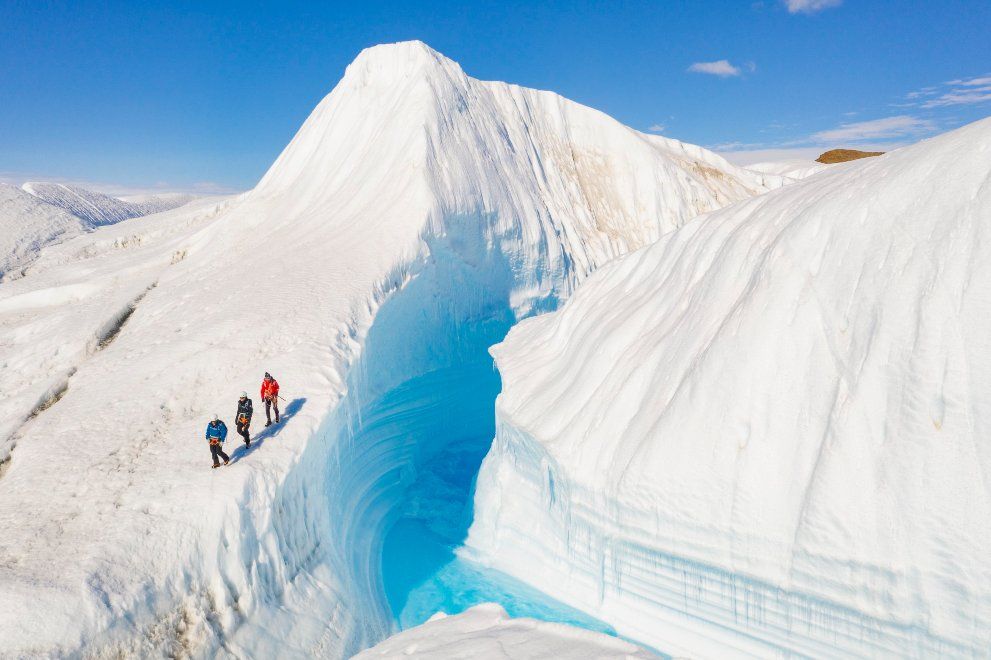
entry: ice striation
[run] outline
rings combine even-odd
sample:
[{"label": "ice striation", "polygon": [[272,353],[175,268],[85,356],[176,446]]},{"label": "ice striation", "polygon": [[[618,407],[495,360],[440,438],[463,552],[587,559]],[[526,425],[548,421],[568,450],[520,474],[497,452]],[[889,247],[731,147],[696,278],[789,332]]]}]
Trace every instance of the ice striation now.
[{"label": "ice striation", "polygon": [[[0,361],[6,369],[0,387],[0,448],[0,654],[160,654],[206,656],[345,656],[382,640],[397,628],[380,580],[383,535],[401,514],[404,496],[425,463],[480,423],[490,425],[497,382],[487,351],[520,318],[558,306],[594,269],[710,211],[778,186],[781,179],[741,170],[701,148],[634,132],[602,114],[552,94],[469,78],[457,65],[417,41],[367,49],[355,60],[253,191],[232,199],[200,201],[171,211],[109,226],[45,250],[25,277],[0,286]],[[228,468],[211,471],[201,426],[215,412],[230,422],[235,392],[252,387],[266,369],[277,376],[286,399],[284,423],[256,433],[250,450],[236,449]]]},{"label": "ice striation", "polygon": [[991,442],[991,391],[985,385],[991,365],[991,122],[986,120],[874,159],[837,166],[779,190],[696,219],[652,245],[603,267],[557,312],[521,322],[493,352],[504,381],[497,403],[497,436],[477,479],[475,518],[466,543],[475,557],[615,626],[620,633],[671,652],[700,656],[805,654],[820,657],[985,657],[991,647]]}]

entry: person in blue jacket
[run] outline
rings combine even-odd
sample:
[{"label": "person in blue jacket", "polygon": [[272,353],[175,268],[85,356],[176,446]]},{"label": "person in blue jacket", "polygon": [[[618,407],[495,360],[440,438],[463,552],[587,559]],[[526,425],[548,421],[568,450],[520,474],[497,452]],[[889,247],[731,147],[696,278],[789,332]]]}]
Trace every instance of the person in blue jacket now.
[{"label": "person in blue jacket", "polygon": [[219,459],[223,459],[223,464],[228,465],[230,458],[222,449],[222,443],[226,440],[227,428],[224,422],[223,423],[216,414],[207,426],[205,436],[209,444],[213,460],[213,469],[220,466]]}]

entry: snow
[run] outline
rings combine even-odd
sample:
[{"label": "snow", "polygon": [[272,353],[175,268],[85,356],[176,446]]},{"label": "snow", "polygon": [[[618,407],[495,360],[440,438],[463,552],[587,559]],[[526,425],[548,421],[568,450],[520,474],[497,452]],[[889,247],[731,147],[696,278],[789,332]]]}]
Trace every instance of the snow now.
[{"label": "snow", "polygon": [[182,206],[204,196],[188,193],[172,192],[170,193],[149,193],[119,196],[118,199],[134,206],[139,213],[137,217],[165,211]]},{"label": "snow", "polygon": [[58,183],[38,182],[27,182],[22,185],[23,190],[80,218],[88,229],[116,223],[126,219],[138,217],[176,208],[192,201],[194,197],[190,195],[180,194],[156,196],[143,196],[134,201],[129,201],[100,193],[78,186]]},{"label": "snow", "polygon": [[[128,219],[168,210],[190,203],[195,197],[185,194],[169,194],[146,196],[127,202],[79,187],[53,183],[29,183],[19,188],[0,182],[0,279],[22,276],[45,247],[67,240],[98,227]],[[0,458],[4,452],[0,442]]]},{"label": "snow", "polygon": [[[646,245],[695,216],[781,185],[780,179],[741,170],[697,147],[637,133],[600,113],[552,94],[468,78],[457,65],[417,41],[367,49],[357,58],[254,190],[233,199],[203,200],[167,212],[110,225],[44,251],[25,277],[0,285],[0,444],[7,459],[0,473],[0,654],[185,655],[348,655],[397,630],[381,581],[382,536],[402,512],[406,491],[425,462],[491,411],[491,397],[472,375],[492,366],[486,351],[519,318],[557,306],[589,273],[619,255]],[[261,431],[247,452],[229,435],[232,466],[212,471],[202,433],[205,420],[217,410],[230,426],[237,391],[254,389],[266,369],[279,379],[286,402],[283,424]],[[452,393],[436,383],[461,385]]]},{"label": "snow", "polygon": [[616,638],[563,625],[522,618],[509,618],[503,609],[493,603],[476,606],[457,616],[438,616],[427,623],[396,635],[356,656],[355,660],[371,660],[375,658],[434,658],[441,660],[472,659],[476,658],[526,660],[539,658],[584,660],[588,658],[611,659],[651,658],[656,657],[632,644]]},{"label": "snow", "polygon": [[828,169],[829,165],[814,161],[798,160],[788,160],[784,161],[763,162],[744,166],[749,170],[765,174],[782,176],[789,182],[803,179]]},{"label": "snow", "polygon": [[80,219],[11,185],[0,183],[0,279],[18,275],[46,244],[78,235],[85,229]]},{"label": "snow", "polygon": [[986,385],[991,357],[991,118],[884,156],[850,163],[697,219],[645,249],[616,260],[593,275],[558,312],[522,321],[493,352],[504,381],[496,406],[497,436],[478,477],[474,521],[467,542],[472,556],[614,626],[619,633],[668,651],[700,656],[803,654],[824,657],[985,655],[991,646],[991,443],[991,390]]}]

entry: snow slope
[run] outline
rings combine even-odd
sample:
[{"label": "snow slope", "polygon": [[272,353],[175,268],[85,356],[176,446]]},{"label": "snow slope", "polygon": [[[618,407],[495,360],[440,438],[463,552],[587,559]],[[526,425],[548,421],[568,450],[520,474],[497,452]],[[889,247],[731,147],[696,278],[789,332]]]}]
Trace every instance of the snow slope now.
[{"label": "snow slope", "polygon": [[529,660],[541,658],[551,660],[575,660],[619,658],[626,659],[656,657],[632,644],[609,636],[572,627],[523,618],[509,618],[499,605],[483,604],[472,608],[457,616],[440,615],[425,624],[398,634],[355,656],[355,660],[371,660],[375,658],[413,658],[445,660],[468,659],[496,659]]},{"label": "snow slope", "polygon": [[497,437],[478,477],[475,520],[467,542],[481,559],[615,626],[619,632],[665,649],[698,655],[802,653],[817,656],[986,656],[991,646],[991,392],[991,129],[989,119],[878,158],[858,161],[700,218],[649,247],[603,267],[559,312],[521,322],[494,351],[504,384],[497,402]]},{"label": "snow slope", "polygon": [[20,188],[0,183],[0,280],[14,276],[21,276],[43,248],[68,239],[95,228],[127,219],[164,211],[190,203],[195,197],[185,194],[146,196],[128,202],[78,187],[51,183],[26,183]]},{"label": "snow slope", "polygon": [[53,242],[75,236],[84,231],[84,225],[80,219],[11,185],[0,183],[0,280],[15,274],[30,262],[42,247]]},{"label": "snow slope", "polygon": [[151,194],[141,194],[120,196],[116,198],[133,206],[140,212],[137,217],[165,211],[185,205],[201,197],[202,196],[188,193],[155,193]]},{"label": "snow slope", "polygon": [[[379,579],[381,540],[420,464],[492,409],[475,374],[492,372],[487,350],[519,317],[553,306],[593,269],[708,211],[766,190],[773,180],[738,169],[699,147],[643,136],[600,113],[547,93],[469,79],[456,64],[418,42],[370,48],[358,57],[254,190],[233,200],[203,203],[113,225],[45,251],[27,277],[0,286],[2,440],[9,453],[0,485],[0,653],[252,655],[346,655],[379,641],[394,629]],[[237,390],[254,390],[265,369],[278,377],[286,403],[285,423],[257,433],[250,451],[235,450],[233,466],[211,471],[202,426],[214,412],[230,421]]]},{"label": "snow slope", "polygon": [[57,183],[41,182],[28,182],[22,185],[22,189],[31,194],[80,218],[90,228],[113,224],[123,220],[172,209],[192,201],[193,197],[188,195],[158,196],[150,199],[146,198],[136,201],[128,201],[100,193],[78,186]]},{"label": "snow slope", "polygon": [[790,181],[803,179],[828,169],[829,165],[813,161],[797,160],[781,161],[765,162],[747,165],[746,169],[765,174],[776,175],[784,177]]}]

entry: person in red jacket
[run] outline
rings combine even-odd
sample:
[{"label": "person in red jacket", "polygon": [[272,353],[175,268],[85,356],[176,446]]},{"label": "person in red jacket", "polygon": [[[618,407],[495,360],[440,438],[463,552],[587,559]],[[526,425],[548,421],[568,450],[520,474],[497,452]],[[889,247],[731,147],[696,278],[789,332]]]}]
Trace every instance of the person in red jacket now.
[{"label": "person in red jacket", "polygon": [[270,409],[274,409],[275,417],[275,423],[279,422],[278,398],[279,386],[278,382],[272,377],[270,373],[266,372],[260,389],[261,397],[265,403],[265,409],[267,421],[266,427],[272,424]]}]

